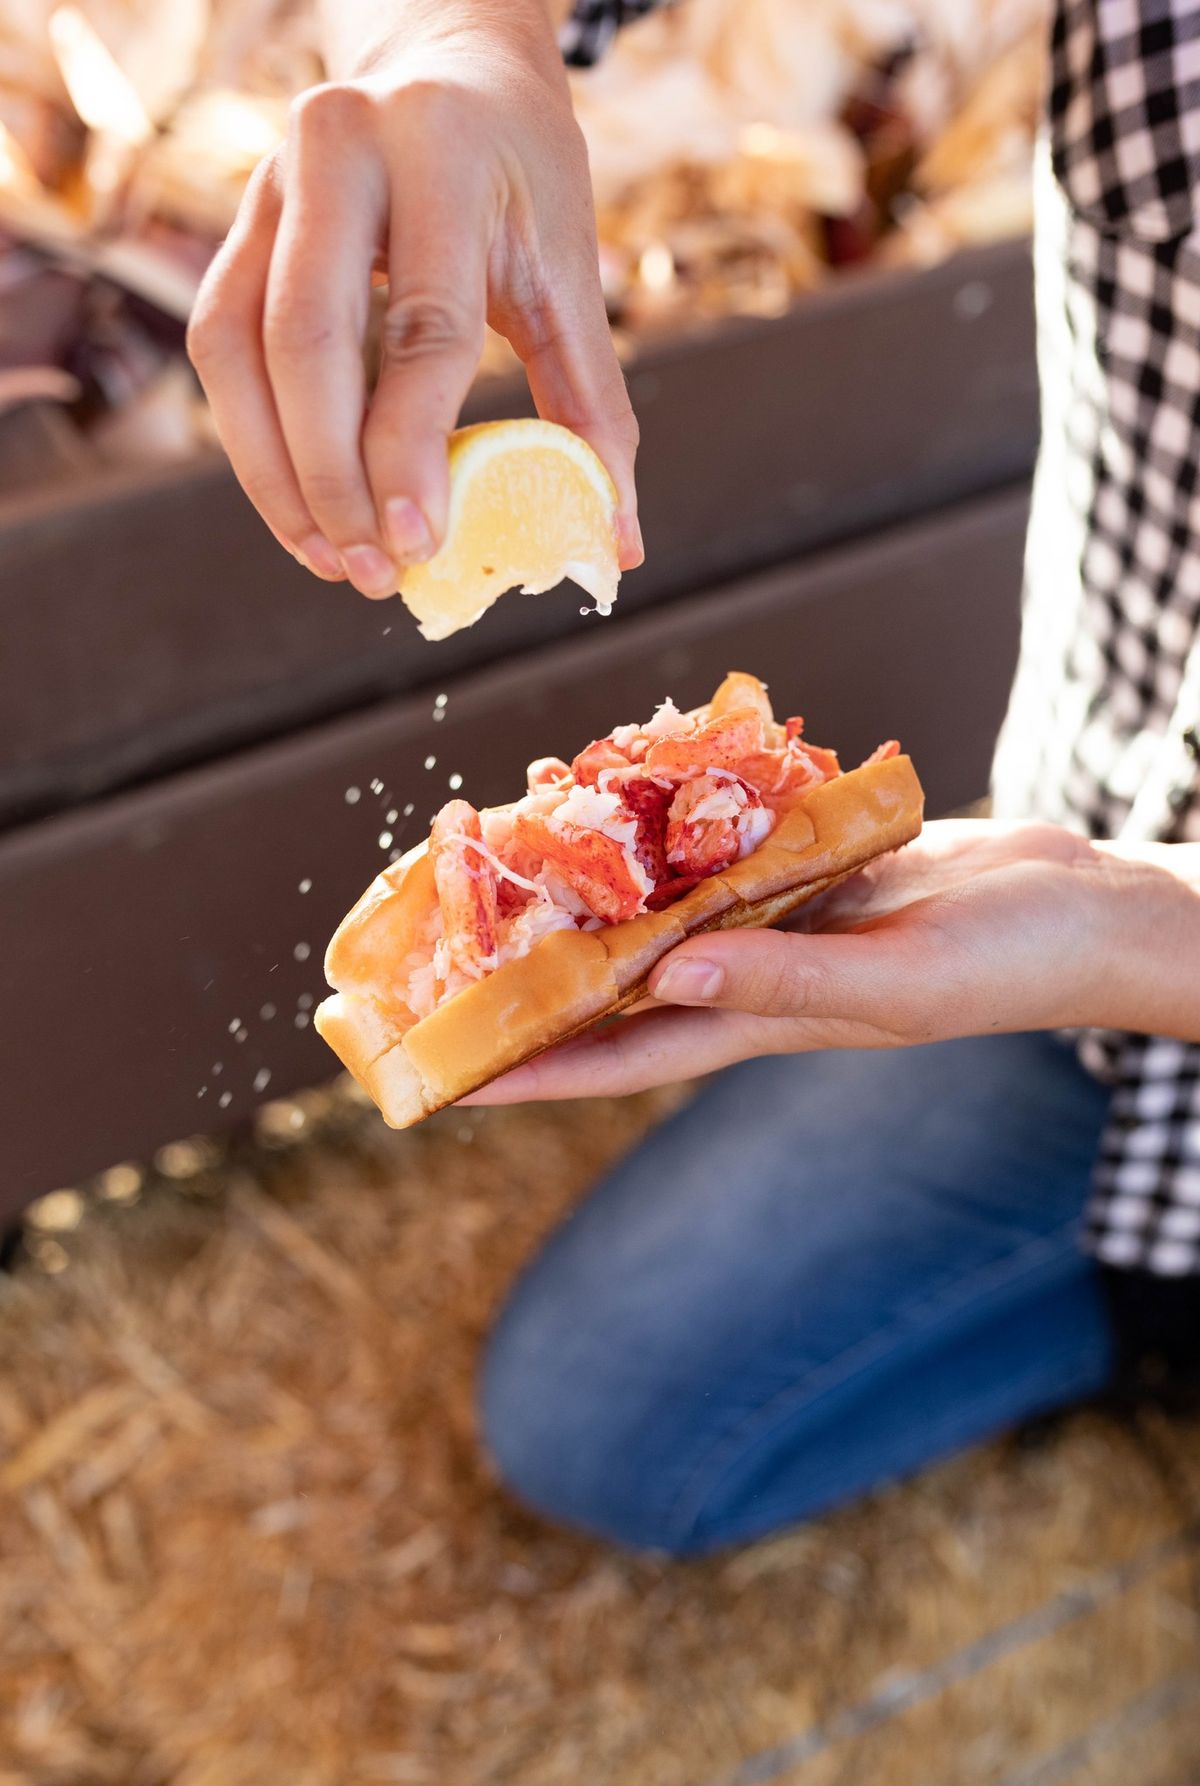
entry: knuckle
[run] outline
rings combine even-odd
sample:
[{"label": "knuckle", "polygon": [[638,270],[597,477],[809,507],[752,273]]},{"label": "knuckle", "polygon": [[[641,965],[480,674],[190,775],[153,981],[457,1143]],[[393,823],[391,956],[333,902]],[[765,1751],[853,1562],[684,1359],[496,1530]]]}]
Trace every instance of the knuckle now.
[{"label": "knuckle", "polygon": [[293,290],[270,301],[265,315],[263,333],[268,358],[283,362],[305,360],[327,347],[335,335],[334,324],[324,308],[310,302]]},{"label": "knuckle", "polygon": [[763,978],[761,994],[761,1008],[768,1014],[774,1016],[788,1016],[803,1015],[808,1002],[804,980],[791,972],[781,953],[781,957],[767,969]]},{"label": "knuckle", "polygon": [[387,305],[381,324],[380,343],[384,362],[391,364],[406,363],[426,356],[466,351],[474,333],[461,308],[448,296],[415,293],[398,295]]},{"label": "knuckle", "polygon": [[393,103],[398,115],[403,114],[419,131],[434,134],[460,130],[472,123],[472,108],[465,103],[465,95],[446,83],[426,78],[410,80],[395,92]]},{"label": "knuckle", "polygon": [[[346,518],[357,517],[362,497],[361,481],[353,472],[332,467],[312,469],[303,476],[302,484],[305,497],[314,511],[320,511],[327,516],[339,514]],[[374,520],[372,516],[369,532],[374,533]]]},{"label": "knuckle", "polygon": [[186,349],[192,364],[200,371],[216,366],[229,358],[241,333],[228,317],[217,289],[208,283],[200,293],[187,326]]},{"label": "knuckle", "polygon": [[803,947],[799,939],[783,936],[778,954],[777,1015],[804,1018],[821,1017],[836,1014],[839,1003],[845,1004],[846,991],[838,973],[816,949]]},{"label": "knuckle", "polygon": [[293,488],[286,477],[274,474],[268,469],[250,466],[239,469],[239,479],[247,497],[258,513],[290,537],[297,537],[306,530],[306,518],[302,509],[298,509]]},{"label": "knuckle", "polygon": [[808,1000],[804,977],[797,973],[786,938],[763,938],[768,946],[762,950],[760,959],[755,962],[750,976],[748,1005],[757,1013],[770,1016],[802,1016]]},{"label": "knuckle", "polygon": [[292,101],[289,110],[289,127],[291,135],[301,141],[308,139],[325,142],[333,138],[342,139],[347,132],[361,127],[372,115],[374,107],[371,97],[363,88],[353,84],[331,82],[309,88]]}]

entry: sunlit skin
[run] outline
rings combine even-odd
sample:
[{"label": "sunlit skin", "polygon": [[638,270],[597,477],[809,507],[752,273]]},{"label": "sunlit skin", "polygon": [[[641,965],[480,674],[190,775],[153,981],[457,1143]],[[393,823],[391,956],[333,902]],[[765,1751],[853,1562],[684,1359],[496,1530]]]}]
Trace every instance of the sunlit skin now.
[{"label": "sunlit skin", "polygon": [[742,930],[691,939],[663,959],[650,978],[652,999],[626,1020],[557,1049],[495,1082],[467,1102],[500,1103],[620,1094],[699,1075],[748,1057],[819,1049],[892,1047],[989,1032],[1097,1026],[1200,1039],[1200,845],[1093,845],[1060,827],[943,820],[928,825],[921,838],[806,908],[803,920],[823,933]]},{"label": "sunlit skin", "polygon": [[[293,102],[286,143],[258,165],[233,226],[201,289],[189,333],[189,347],[222,440],[245,491],[280,542],[320,577],[348,580],[369,597],[391,595],[403,566],[428,560],[444,537],[447,500],[446,442],[476,372],[487,322],[508,339],[523,362],[539,414],[573,429],[593,446],[618,487],[621,569],[642,560],[633,475],[637,429],[611,339],[600,286],[591,185],[554,29],[564,7],[535,0],[325,0],[328,81]],[[388,280],[380,379],[368,406],[361,353],[373,273]]]},{"label": "sunlit skin", "polygon": [[[446,442],[476,369],[486,321],[507,337],[523,360],[539,413],[574,429],[594,446],[617,485],[622,568],[641,560],[633,479],[637,432],[604,314],[587,164],[555,38],[562,0],[325,0],[329,82],[295,102],[286,145],[261,164],[200,296],[189,342],[221,435],[243,486],[278,539],[317,574],[379,597],[395,589],[397,570],[433,555],[446,522]],[[1056,827],[937,823],[913,846],[832,895],[816,913],[831,935],[744,931],[689,940],[655,970],[652,1008],[529,1065],[479,1095],[479,1102],[620,1092],[692,1075],[756,1054],[830,1047],[890,1046],[989,1031],[1097,1025],[1200,1038],[1200,846],[1090,845]],[[380,383],[368,407],[360,358],[371,277],[383,271],[390,282]]]}]

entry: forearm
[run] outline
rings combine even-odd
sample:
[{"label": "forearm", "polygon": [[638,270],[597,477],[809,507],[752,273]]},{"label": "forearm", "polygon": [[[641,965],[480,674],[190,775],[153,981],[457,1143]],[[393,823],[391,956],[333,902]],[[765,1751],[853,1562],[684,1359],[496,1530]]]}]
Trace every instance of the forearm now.
[{"label": "forearm", "polygon": [[557,57],[556,32],[570,9],[571,0],[319,0],[323,46],[330,77],[343,80],[426,44],[474,37],[511,44],[517,54],[540,61]]},{"label": "forearm", "polygon": [[1100,895],[1105,907],[1101,928],[1102,954],[1099,966],[1103,1025],[1200,1042],[1200,844],[1165,844],[1113,842],[1094,846],[1102,864]]}]

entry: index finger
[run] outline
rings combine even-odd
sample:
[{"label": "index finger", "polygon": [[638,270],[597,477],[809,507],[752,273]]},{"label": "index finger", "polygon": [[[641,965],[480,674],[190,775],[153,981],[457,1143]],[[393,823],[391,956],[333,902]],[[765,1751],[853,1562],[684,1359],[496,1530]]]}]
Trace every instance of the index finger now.
[{"label": "index finger", "polygon": [[558,1046],[460,1100],[466,1105],[491,1105],[623,1095],[698,1077],[763,1050],[751,1042],[747,1021],[739,1012],[681,1008],[673,1010],[652,1010]]}]

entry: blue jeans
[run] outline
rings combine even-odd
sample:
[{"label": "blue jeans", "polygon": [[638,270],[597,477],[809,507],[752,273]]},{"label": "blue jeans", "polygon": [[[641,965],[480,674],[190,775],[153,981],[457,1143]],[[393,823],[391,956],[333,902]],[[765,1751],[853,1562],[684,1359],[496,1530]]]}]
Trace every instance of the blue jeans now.
[{"label": "blue jeans", "polygon": [[849,1499],[1023,1419],[1099,1390],[1112,1372],[1113,1350],[1098,1270],[1078,1249],[1077,1231],[1108,1096],[1057,1038],[1014,1034],[882,1052],[840,1052],[754,1061],[727,1071],[619,1165],[556,1232],[519,1281],[493,1333],[480,1389],[485,1437],[503,1477],[526,1504],[562,1522],[635,1546],[686,1554],[750,1539]]}]

